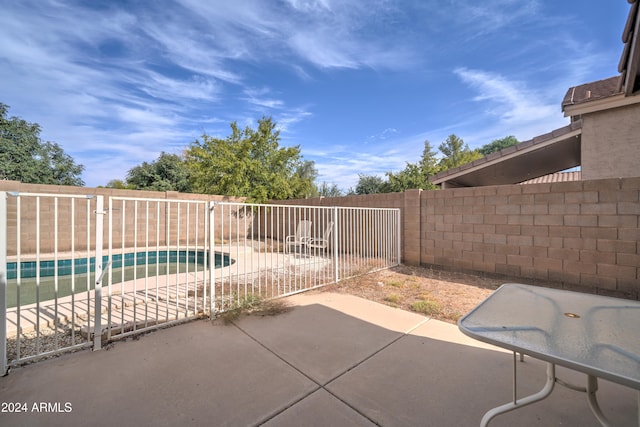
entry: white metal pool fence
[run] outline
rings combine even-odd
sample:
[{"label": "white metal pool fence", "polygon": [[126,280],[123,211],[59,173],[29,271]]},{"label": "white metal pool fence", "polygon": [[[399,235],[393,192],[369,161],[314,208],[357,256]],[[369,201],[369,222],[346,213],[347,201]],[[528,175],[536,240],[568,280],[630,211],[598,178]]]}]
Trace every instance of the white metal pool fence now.
[{"label": "white metal pool fence", "polygon": [[400,261],[400,212],[395,209],[296,206],[117,197],[91,196],[0,192],[0,305],[4,311],[0,321],[0,354],[3,374],[12,366],[62,352],[86,347],[101,348],[104,343],[158,327],[239,308],[248,301],[276,298],[308,290],[374,271],[398,265]]}]

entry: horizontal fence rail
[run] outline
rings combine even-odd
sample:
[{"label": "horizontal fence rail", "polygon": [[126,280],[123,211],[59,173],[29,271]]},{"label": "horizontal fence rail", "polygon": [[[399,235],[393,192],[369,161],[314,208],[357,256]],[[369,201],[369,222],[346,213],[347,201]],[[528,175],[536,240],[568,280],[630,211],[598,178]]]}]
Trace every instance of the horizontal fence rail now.
[{"label": "horizontal fence rail", "polygon": [[91,346],[97,351],[104,343],[163,326],[233,310],[260,300],[282,297],[397,265],[400,261],[400,210],[333,207],[293,206],[119,197],[109,197],[106,207],[102,196],[81,196],[0,192],[0,273],[0,302],[5,311],[1,324],[3,373],[8,367],[62,352]]}]

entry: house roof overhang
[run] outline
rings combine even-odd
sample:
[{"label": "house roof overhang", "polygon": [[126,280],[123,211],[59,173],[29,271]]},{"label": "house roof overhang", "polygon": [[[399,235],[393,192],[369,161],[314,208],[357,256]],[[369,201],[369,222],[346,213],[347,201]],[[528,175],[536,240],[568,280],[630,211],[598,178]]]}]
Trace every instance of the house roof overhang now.
[{"label": "house roof overhang", "polygon": [[630,11],[627,20],[622,36],[624,47],[618,67],[618,70],[621,74],[621,78],[619,88],[627,97],[640,92],[640,0],[628,0],[631,5]]},{"label": "house roof overhang", "polygon": [[430,178],[431,182],[444,188],[497,185],[515,184],[552,173],[578,166],[581,162],[581,121],[576,121],[569,125],[533,139],[504,149],[470,163],[435,175]]},{"label": "house roof overhang", "polygon": [[[563,110],[565,117],[573,117],[581,115],[625,106],[640,103],[640,96],[636,95],[632,96],[626,96],[621,92],[601,98],[592,100],[587,102],[571,103],[563,104]],[[578,87],[569,89],[568,95],[573,89],[577,89]],[[585,87],[589,85],[581,85]]]},{"label": "house roof overhang", "polygon": [[592,82],[569,88],[562,102],[562,110],[566,116],[578,117],[582,114],[615,108],[640,102],[640,0],[628,0],[631,6],[622,37],[624,48],[618,66],[619,75],[606,79]]}]

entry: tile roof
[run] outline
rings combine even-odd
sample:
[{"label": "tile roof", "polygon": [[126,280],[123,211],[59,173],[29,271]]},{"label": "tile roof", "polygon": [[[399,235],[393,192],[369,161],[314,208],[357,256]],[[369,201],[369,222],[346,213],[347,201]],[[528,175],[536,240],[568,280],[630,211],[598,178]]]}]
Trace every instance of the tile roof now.
[{"label": "tile roof", "polygon": [[625,27],[622,36],[624,47],[618,66],[620,75],[605,79],[569,88],[562,102],[563,112],[566,107],[606,98],[621,94],[629,96],[640,92],[640,0],[628,0],[631,6]]},{"label": "tile roof", "polygon": [[569,172],[560,172],[547,175],[536,178],[519,183],[521,184],[528,184],[551,183],[564,182],[581,181],[581,171],[571,171]]},{"label": "tile roof", "polygon": [[592,82],[569,88],[562,102],[563,111],[568,106],[605,98],[621,93],[619,86],[620,84],[621,76],[617,76],[593,82]]}]

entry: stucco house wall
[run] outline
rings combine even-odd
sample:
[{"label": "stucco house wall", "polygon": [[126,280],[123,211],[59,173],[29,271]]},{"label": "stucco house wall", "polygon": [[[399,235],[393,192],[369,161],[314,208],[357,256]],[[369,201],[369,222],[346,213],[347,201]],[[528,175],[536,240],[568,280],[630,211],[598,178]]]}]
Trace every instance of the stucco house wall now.
[{"label": "stucco house wall", "polygon": [[640,175],[640,103],[591,113],[582,115],[582,140],[581,144],[582,158],[582,180],[589,180],[615,178],[635,177]]}]

